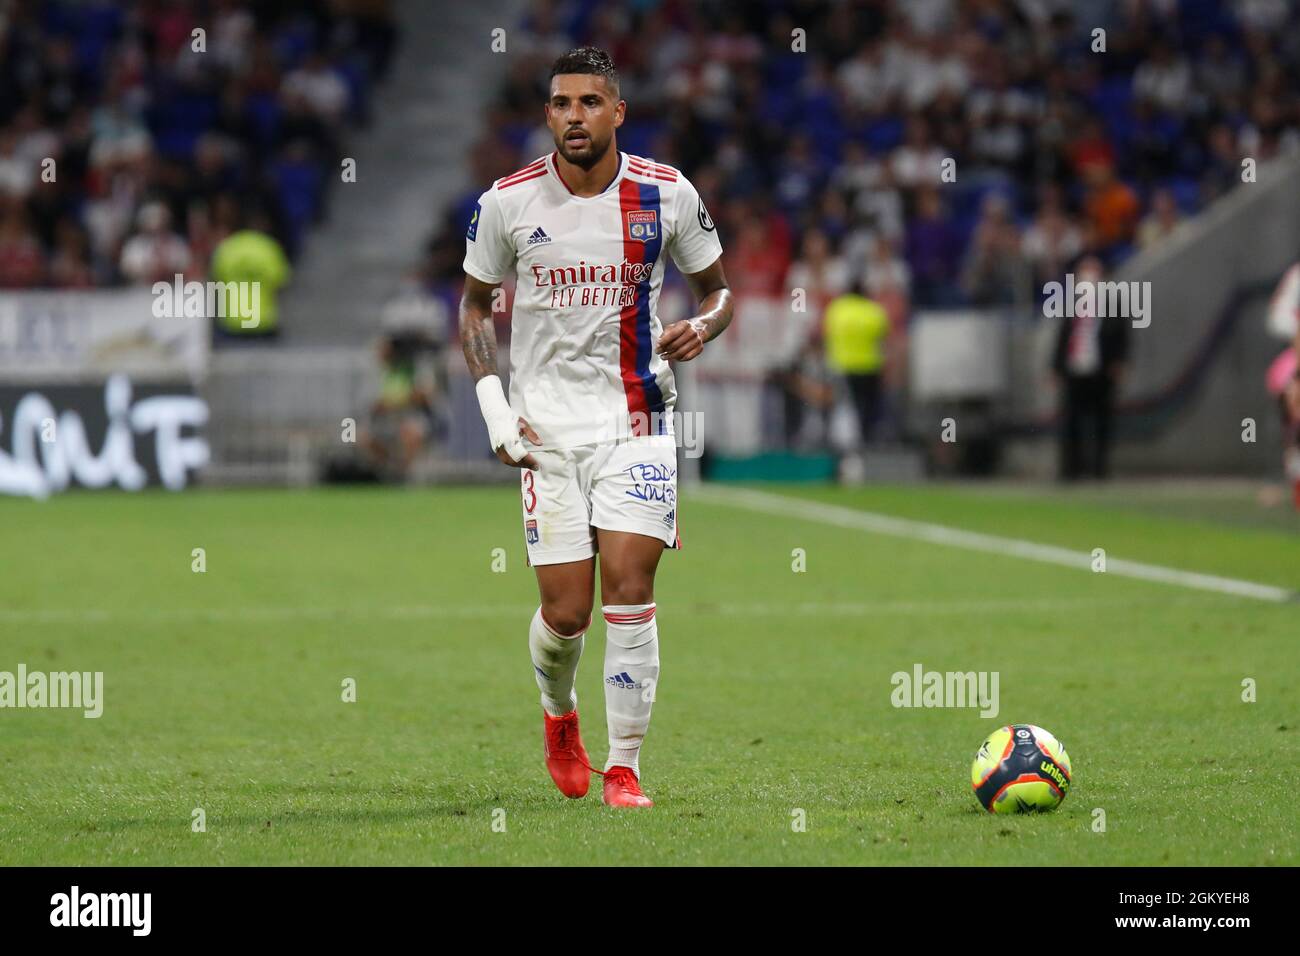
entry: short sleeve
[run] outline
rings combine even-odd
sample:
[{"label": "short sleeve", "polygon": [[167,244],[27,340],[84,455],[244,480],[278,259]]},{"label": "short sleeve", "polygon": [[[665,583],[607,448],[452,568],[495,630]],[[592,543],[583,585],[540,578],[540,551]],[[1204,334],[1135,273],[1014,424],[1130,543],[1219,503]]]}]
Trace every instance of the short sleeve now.
[{"label": "short sleeve", "polygon": [[495,284],[503,280],[515,262],[515,251],[504,222],[499,200],[494,189],[490,189],[481,195],[473,210],[466,232],[466,255],[462,266],[466,273],[486,283]]},{"label": "short sleeve", "polygon": [[680,176],[674,199],[674,232],[671,238],[670,251],[674,262],[685,275],[699,272],[711,265],[720,257],[722,250],[715,226],[694,186],[684,176]]}]

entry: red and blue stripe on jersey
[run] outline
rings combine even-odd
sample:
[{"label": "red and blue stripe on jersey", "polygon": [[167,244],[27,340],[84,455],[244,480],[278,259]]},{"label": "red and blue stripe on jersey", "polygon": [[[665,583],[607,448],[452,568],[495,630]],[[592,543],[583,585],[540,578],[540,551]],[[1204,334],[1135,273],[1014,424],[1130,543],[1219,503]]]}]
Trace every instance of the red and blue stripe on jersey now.
[{"label": "red and blue stripe on jersey", "polygon": [[[650,301],[651,280],[648,276],[636,284],[633,301],[622,309],[620,315],[620,369],[634,435],[647,435],[651,429],[663,431],[662,415],[665,405],[657,380],[649,368],[652,352]],[[619,185],[621,226],[623,230],[624,257],[631,263],[656,263],[661,252],[663,226],[659,186],[624,177]],[[630,239],[627,214],[632,211],[654,210],[656,217],[656,227],[653,238],[642,241]]]}]

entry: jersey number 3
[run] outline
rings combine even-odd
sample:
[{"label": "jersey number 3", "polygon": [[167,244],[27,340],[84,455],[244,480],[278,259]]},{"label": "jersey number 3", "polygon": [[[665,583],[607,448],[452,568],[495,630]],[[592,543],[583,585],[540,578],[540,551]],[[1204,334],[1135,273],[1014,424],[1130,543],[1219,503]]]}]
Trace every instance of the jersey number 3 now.
[{"label": "jersey number 3", "polygon": [[523,497],[525,509],[528,514],[532,514],[535,509],[537,500],[534,485],[534,475],[532,471],[525,469],[522,474]]}]

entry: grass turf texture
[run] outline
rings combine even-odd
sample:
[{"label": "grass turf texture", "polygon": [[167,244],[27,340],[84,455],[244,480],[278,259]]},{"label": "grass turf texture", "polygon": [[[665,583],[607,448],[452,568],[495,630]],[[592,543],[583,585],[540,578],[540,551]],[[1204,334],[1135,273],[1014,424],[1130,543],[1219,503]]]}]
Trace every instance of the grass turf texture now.
[{"label": "grass turf texture", "polygon": [[[642,765],[654,810],[616,812],[599,804],[599,778],[583,802],[562,799],[542,767],[540,713],[524,635],[537,597],[510,489],[69,493],[43,504],[0,499],[0,669],[104,671],[105,715],[96,721],[69,710],[0,710],[0,864],[1297,864],[1299,860],[1292,769],[1297,765],[1300,609],[759,515],[684,496],[682,553],[664,556],[657,591],[664,675]],[[854,507],[1300,589],[1300,543],[1292,534],[1211,524],[1056,496],[946,487],[775,490]],[[1012,721],[1041,724],[1062,739],[1075,763],[1075,784],[1060,811],[1041,817],[990,817],[969,792],[969,762],[989,730]],[[999,670],[1001,712],[991,721],[970,710],[892,708],[890,675],[920,662],[929,670]],[[586,742],[595,760],[604,759],[603,626],[596,617],[578,679]],[[1241,702],[1244,677],[1258,680],[1258,703]],[[192,548],[206,549],[207,573],[191,572]],[[357,680],[357,702],[341,702],[341,681]],[[792,548],[807,552],[807,572],[792,573]],[[506,549],[507,572],[492,573],[495,547]],[[193,809],[204,808],[207,832],[191,832]],[[1106,811],[1106,833],[1093,832],[1094,807]],[[807,832],[791,830],[795,809],[806,810]],[[505,809],[505,833],[492,830],[495,809]]]}]

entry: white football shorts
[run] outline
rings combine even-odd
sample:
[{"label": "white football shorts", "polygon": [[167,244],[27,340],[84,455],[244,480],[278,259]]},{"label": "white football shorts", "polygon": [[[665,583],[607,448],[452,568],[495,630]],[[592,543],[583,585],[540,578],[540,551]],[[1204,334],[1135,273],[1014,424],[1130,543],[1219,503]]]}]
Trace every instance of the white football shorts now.
[{"label": "white football shorts", "polygon": [[529,449],[539,464],[539,471],[521,470],[522,513],[529,564],[533,566],[564,563],[589,559],[596,554],[596,529],[643,534],[663,540],[669,548],[681,548],[677,532],[677,465],[675,437],[668,435],[654,435],[558,450]]}]

